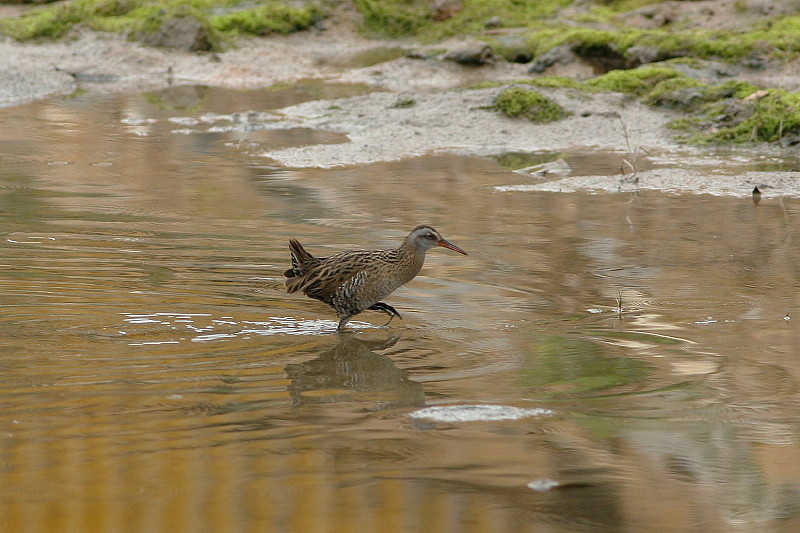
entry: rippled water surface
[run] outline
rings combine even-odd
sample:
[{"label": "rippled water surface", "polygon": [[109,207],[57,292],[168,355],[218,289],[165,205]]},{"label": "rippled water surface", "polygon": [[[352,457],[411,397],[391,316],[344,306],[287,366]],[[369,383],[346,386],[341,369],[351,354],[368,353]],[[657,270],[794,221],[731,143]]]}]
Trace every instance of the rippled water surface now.
[{"label": "rippled water surface", "polygon": [[[258,155],[270,147],[345,142],[341,134],[298,129],[264,131],[258,125],[268,111],[305,99],[356,94],[362,87],[307,87],[242,93],[193,86],[140,95],[104,97],[84,95],[0,110],[0,403],[0,530],[34,532],[658,532],[797,531],[800,527],[800,413],[798,200],[765,196],[756,207],[750,197],[502,192],[493,187],[521,182],[497,160],[442,156],[332,170],[285,170]],[[319,256],[343,249],[394,246],[415,224],[430,223],[471,255],[433,249],[421,276],[387,299],[404,317],[384,328],[385,316],[371,311],[358,316],[349,334],[336,334],[333,313],[319,302],[283,292],[281,273],[288,265],[287,239],[297,237]],[[617,154],[554,154],[585,167],[615,168]]]}]

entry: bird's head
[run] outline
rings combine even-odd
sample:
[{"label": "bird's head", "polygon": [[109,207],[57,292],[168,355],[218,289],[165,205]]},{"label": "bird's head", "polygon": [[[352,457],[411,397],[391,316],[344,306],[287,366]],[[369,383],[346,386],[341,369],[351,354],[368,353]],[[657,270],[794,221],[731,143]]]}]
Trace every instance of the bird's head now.
[{"label": "bird's head", "polygon": [[424,252],[436,246],[447,248],[467,256],[465,251],[443,238],[436,229],[428,225],[420,225],[413,230],[406,238],[406,243],[418,250]]}]

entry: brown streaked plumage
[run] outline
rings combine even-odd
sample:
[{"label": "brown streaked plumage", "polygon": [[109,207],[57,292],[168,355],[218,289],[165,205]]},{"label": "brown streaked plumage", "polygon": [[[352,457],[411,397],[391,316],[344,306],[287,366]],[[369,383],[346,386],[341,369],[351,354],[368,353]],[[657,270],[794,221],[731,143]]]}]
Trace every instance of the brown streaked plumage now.
[{"label": "brown streaked plumage", "polygon": [[342,330],[351,318],[365,310],[375,310],[387,313],[390,317],[389,321],[399,314],[392,306],[380,301],[416,276],[422,268],[427,250],[439,246],[467,255],[463,250],[447,241],[430,225],[420,225],[414,229],[397,249],[347,251],[338,253],[327,258],[318,258],[307,252],[297,240],[291,238],[289,245],[291,253],[292,267],[284,273],[287,292],[292,293],[300,291],[310,297],[330,305],[336,312],[339,319],[338,330]]}]

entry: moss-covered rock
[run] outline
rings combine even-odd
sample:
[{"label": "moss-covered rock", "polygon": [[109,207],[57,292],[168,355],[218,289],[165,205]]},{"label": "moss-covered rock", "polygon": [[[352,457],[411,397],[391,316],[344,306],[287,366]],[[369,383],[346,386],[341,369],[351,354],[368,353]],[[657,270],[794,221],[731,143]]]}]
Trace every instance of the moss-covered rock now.
[{"label": "moss-covered rock", "polygon": [[427,41],[436,40],[455,35],[476,34],[484,30],[489,23],[494,26],[515,27],[529,27],[556,13],[559,9],[570,4],[571,0],[510,1],[506,0],[472,0],[463,2],[463,8],[445,20],[436,20],[429,0],[354,0],[354,4],[363,17],[365,29],[374,34],[392,37],[412,35]]},{"label": "moss-covered rock", "polygon": [[217,30],[221,32],[228,32],[236,34],[265,35],[273,33],[286,34],[306,29],[312,25],[321,14],[316,8],[298,7],[276,2],[272,2],[246,9],[238,10],[225,14],[210,17],[210,23]]},{"label": "moss-covered rock", "polygon": [[627,70],[613,70],[603,75],[586,81],[585,85],[596,89],[620,92],[642,96],[649,92],[661,82],[682,76],[676,70],[665,66],[646,66]]},{"label": "moss-covered rock", "polygon": [[568,88],[589,90],[585,83],[568,77],[560,76],[545,76],[536,78],[526,81],[531,85],[543,88]]},{"label": "moss-covered rock", "polygon": [[495,101],[495,108],[511,118],[523,117],[534,122],[551,122],[567,117],[570,113],[557,103],[536,91],[521,87],[509,87],[497,94]]},{"label": "moss-covered rock", "polygon": [[60,37],[77,24],[83,24],[95,30],[127,33],[131,38],[144,39],[160,30],[165,21],[188,17],[196,19],[205,31],[213,48],[217,48],[225,38],[243,34],[264,35],[270,33],[287,33],[308,28],[321,14],[320,10],[312,5],[298,7],[276,0],[267,0],[256,2],[243,2],[239,0],[168,0],[164,1],[144,0],[73,0],[35,9],[17,18],[0,19],[0,32],[19,40]]},{"label": "moss-covered rock", "polygon": [[676,109],[689,110],[705,101],[705,85],[699,81],[683,76],[679,76],[663,80],[657,83],[645,96],[643,100],[647,105]]},{"label": "moss-covered rock", "polygon": [[780,142],[789,137],[797,138],[800,134],[800,93],[776,89],[765,91],[758,91],[744,98],[732,97],[709,103],[696,114],[673,121],[670,126],[679,131],[681,139],[693,143],[707,144],[711,143]]},{"label": "moss-covered rock", "polygon": [[800,16],[788,16],[768,21],[747,30],[694,29],[682,30],[671,28],[644,29],[633,27],[621,27],[610,30],[577,25],[548,25],[541,21],[530,26],[523,39],[516,38],[513,48],[504,45],[504,41],[499,38],[491,40],[497,53],[508,60],[524,55],[537,57],[557,47],[566,45],[579,56],[590,61],[610,63],[607,68],[620,68],[637,65],[647,60],[640,58],[641,50],[648,50],[647,56],[654,60],[661,60],[678,57],[692,57],[733,62],[740,61],[751,63],[753,58],[762,57],[785,58],[798,56],[800,52]]}]

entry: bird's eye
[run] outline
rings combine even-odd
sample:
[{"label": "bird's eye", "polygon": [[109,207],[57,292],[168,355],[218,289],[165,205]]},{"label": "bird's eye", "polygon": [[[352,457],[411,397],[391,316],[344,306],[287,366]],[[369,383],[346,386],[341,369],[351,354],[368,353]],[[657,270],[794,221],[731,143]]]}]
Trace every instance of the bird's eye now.
[{"label": "bird's eye", "polygon": [[427,233],[423,236],[426,238],[432,240],[436,240],[436,237],[431,233]]}]

